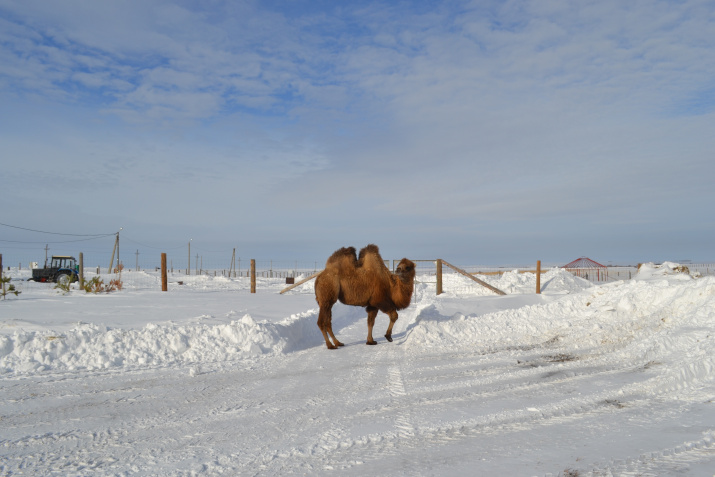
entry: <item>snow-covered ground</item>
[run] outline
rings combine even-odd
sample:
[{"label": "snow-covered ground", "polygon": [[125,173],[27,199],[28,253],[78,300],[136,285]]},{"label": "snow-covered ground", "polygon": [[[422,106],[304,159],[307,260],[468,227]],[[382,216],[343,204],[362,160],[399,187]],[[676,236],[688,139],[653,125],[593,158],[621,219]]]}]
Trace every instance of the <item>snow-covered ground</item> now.
[{"label": "snow-covered ground", "polygon": [[[63,295],[48,284],[26,284],[21,295],[0,302],[0,475],[498,475],[521,476],[544,475],[715,476],[715,277],[693,278],[667,263],[662,266],[644,265],[635,279],[596,286],[556,269],[542,276],[542,295],[536,295],[534,274],[507,273],[501,277],[480,277],[508,293],[500,297],[459,275],[445,275],[445,293],[437,297],[428,276],[417,284],[411,307],[401,312],[390,343],[378,338],[379,346],[365,346],[366,323],[364,310],[336,304],[333,329],[346,347],[328,351],[315,323],[318,315],[311,282],[280,296],[283,279],[260,279],[258,294],[249,294],[247,278],[193,277],[163,293],[131,286],[133,281],[158,279],[144,272],[124,273],[124,290],[96,296],[75,290]],[[375,331],[387,328],[387,316],[379,314]]]}]

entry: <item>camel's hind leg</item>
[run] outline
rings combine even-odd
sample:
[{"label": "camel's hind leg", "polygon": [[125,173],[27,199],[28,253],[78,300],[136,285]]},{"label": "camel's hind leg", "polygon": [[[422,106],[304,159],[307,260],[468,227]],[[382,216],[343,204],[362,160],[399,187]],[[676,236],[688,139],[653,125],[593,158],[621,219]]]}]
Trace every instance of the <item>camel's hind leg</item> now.
[{"label": "camel's hind leg", "polygon": [[323,335],[328,349],[335,349],[344,344],[337,340],[332,330],[332,307],[337,301],[339,286],[337,280],[332,280],[330,276],[325,276],[322,274],[317,277],[315,284],[316,294],[316,300],[319,305],[319,314],[317,324]]},{"label": "camel's hind leg", "polygon": [[367,307],[366,310],[368,314],[367,319],[368,328],[368,332],[366,344],[369,345],[376,345],[377,343],[373,338],[372,333],[376,317],[378,311],[377,308]]},{"label": "camel's hind leg", "polygon": [[336,347],[339,347],[344,346],[344,343],[340,342],[335,336],[332,329],[332,322],[330,322],[327,331],[328,333]]},{"label": "camel's hind leg", "polygon": [[391,336],[393,327],[398,318],[398,314],[395,310],[388,312],[388,315],[390,319],[390,323],[386,332],[385,337],[387,341],[391,342],[393,341]]}]

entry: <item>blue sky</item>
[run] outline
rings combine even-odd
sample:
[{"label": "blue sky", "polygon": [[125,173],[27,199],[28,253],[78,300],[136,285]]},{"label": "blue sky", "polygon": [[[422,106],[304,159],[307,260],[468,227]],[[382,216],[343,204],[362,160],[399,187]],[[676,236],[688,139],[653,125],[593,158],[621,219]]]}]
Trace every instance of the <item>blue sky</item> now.
[{"label": "blue sky", "polygon": [[[0,1],[0,188],[3,197],[0,223],[46,231],[87,234],[111,233],[122,227],[130,249],[157,250],[183,246],[189,239],[207,250],[236,250],[241,257],[323,260],[339,246],[377,243],[388,257],[443,258],[461,263],[567,262],[584,255],[605,263],[671,260],[713,261],[715,187],[715,7],[710,1],[553,1],[343,2],[309,1],[262,2],[62,1]],[[7,253],[32,253],[60,237],[0,226],[0,247]],[[55,243],[54,251],[80,252],[84,243]]]}]

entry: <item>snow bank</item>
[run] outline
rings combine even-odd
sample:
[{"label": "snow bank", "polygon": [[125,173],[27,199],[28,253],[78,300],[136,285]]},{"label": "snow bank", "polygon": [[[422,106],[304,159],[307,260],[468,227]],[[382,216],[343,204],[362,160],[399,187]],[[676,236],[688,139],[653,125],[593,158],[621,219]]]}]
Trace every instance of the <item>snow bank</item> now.
[{"label": "snow bank", "polygon": [[[695,280],[681,273],[673,272],[661,273],[662,269],[641,267],[643,271],[638,280],[624,281],[589,288],[547,303],[480,315],[443,314],[437,301],[423,308],[416,316],[408,331],[407,344],[414,347],[435,348],[462,348],[481,350],[485,353],[507,349],[517,342],[522,350],[533,347],[554,348],[561,346],[600,353],[615,352],[625,353],[639,360],[666,354],[675,348],[684,353],[706,356],[715,356],[715,343],[709,334],[715,315],[715,277],[708,277]],[[692,333],[686,342],[680,342],[678,336],[671,331],[683,328],[701,327],[703,332],[694,334],[703,339],[692,343]]]},{"label": "snow bank", "polygon": [[229,323],[216,325],[196,324],[180,326],[150,323],[140,329],[112,329],[94,324],[81,324],[67,333],[57,334],[50,331],[17,332],[12,335],[0,336],[0,373],[26,374],[47,371],[150,367],[225,361],[250,356],[292,351],[322,343],[322,337],[316,325],[317,311],[312,310],[301,314],[294,315],[278,323],[257,322],[248,314]]},{"label": "snow bank", "polygon": [[659,265],[650,262],[648,263],[641,264],[634,279],[639,280],[648,280],[660,277],[669,277],[676,280],[682,280],[686,281],[694,278],[687,267],[674,262],[665,262]]}]

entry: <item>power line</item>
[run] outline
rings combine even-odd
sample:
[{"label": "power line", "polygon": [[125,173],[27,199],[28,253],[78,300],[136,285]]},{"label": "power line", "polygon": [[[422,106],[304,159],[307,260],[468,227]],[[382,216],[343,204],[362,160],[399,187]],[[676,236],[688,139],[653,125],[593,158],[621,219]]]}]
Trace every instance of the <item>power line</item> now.
[{"label": "power line", "polygon": [[[86,241],[94,240],[105,237],[110,236],[116,234],[107,234],[109,235],[91,236],[89,238],[61,241],[28,241],[8,240],[0,239],[0,242],[9,243],[36,244],[55,244],[70,243]],[[71,233],[66,235],[72,235]]]},{"label": "power line", "polygon": [[101,237],[110,236],[116,234],[116,232],[105,234],[73,234],[43,231],[27,228],[6,224],[0,222],[0,225],[8,227],[32,232],[49,234],[56,235],[72,236],[83,237]]},{"label": "power line", "polygon": [[209,253],[226,253],[228,249],[222,250],[209,250],[203,249],[199,247],[195,247],[195,250],[200,252]]},{"label": "power line", "polygon": [[127,237],[126,234],[122,234],[122,239],[142,246],[143,247],[158,250],[175,250],[186,247],[186,244],[185,244],[170,248],[164,247],[159,247],[147,245]]}]

